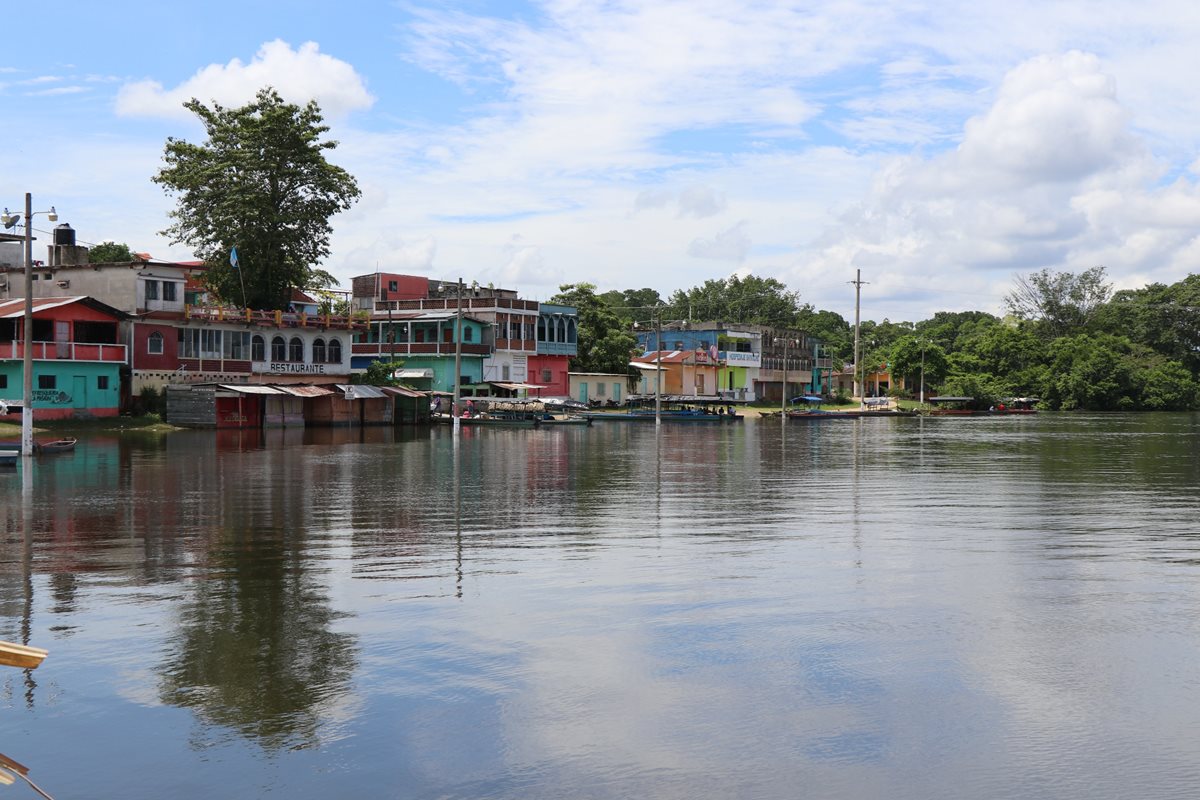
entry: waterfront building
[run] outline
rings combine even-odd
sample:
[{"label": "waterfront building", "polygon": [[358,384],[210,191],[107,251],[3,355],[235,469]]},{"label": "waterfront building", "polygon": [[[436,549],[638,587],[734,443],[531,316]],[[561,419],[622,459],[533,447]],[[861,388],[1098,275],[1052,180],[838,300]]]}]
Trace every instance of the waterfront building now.
[{"label": "waterfront building", "polygon": [[[820,343],[803,331],[758,325],[715,322],[674,322],[663,325],[661,333],[655,329],[639,329],[635,331],[640,347],[646,354],[640,360],[644,362],[652,351],[660,348],[666,352],[708,353],[708,360],[695,356],[677,356],[681,372],[675,382],[681,386],[684,394],[694,394],[687,389],[691,384],[682,375],[682,364],[714,366],[711,378],[707,369],[695,374],[704,376],[704,394],[730,399],[780,401],[785,394],[784,381],[786,371],[787,395],[810,393],[828,394],[830,362],[821,349]],[[643,371],[643,381],[638,393],[652,394],[654,376]],[[664,364],[673,363],[672,359],[664,359]]]},{"label": "waterfront building", "polygon": [[[127,361],[127,349],[120,339],[120,325],[127,315],[115,308],[88,297],[34,298],[32,323],[33,395],[33,414],[35,420],[118,416],[121,406],[121,373]],[[24,297],[0,302],[0,400],[21,403],[24,392]]]},{"label": "waterfront building", "polygon": [[618,373],[570,372],[568,376],[569,380],[569,397],[580,402],[587,403],[595,402],[603,404],[611,402],[615,404],[624,403],[630,391],[631,383],[638,380],[628,374]]},{"label": "waterfront building", "polygon": [[[463,382],[473,394],[489,394],[492,386],[504,394],[516,391],[544,396],[567,396],[570,390],[567,374],[569,359],[577,353],[577,311],[573,307],[545,304],[520,298],[515,290],[437,280],[401,274],[378,272],[355,277],[352,281],[352,308],[370,314],[371,330],[356,341],[354,370],[365,370],[370,361],[390,357],[393,345],[416,344],[414,320],[437,320],[449,326],[435,331],[439,342],[453,345],[453,320],[461,306],[465,319],[463,335]],[[447,353],[416,350],[396,346],[397,357],[405,360],[404,371],[427,370],[431,385],[418,387],[445,390],[453,389],[453,374],[440,366],[440,359],[454,355],[453,348]]]}]

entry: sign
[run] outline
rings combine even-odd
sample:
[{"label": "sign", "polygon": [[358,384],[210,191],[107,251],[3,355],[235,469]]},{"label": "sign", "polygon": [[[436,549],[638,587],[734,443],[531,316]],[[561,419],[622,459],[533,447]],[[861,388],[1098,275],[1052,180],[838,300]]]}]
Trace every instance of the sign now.
[{"label": "sign", "polygon": [[33,402],[38,403],[57,405],[65,405],[71,403],[71,396],[65,392],[56,390],[35,390],[31,393]]},{"label": "sign", "polygon": [[287,362],[270,362],[268,363],[253,363],[253,372],[257,374],[293,374],[326,375],[325,364],[311,364]]}]

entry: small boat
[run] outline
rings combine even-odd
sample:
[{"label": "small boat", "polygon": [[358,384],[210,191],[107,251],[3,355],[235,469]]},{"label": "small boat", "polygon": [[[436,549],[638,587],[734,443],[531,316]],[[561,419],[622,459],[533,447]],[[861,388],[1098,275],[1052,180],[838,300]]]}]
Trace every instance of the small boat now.
[{"label": "small boat", "polygon": [[793,404],[802,401],[807,405],[803,408],[797,408],[789,409],[786,413],[786,419],[809,421],[820,421],[840,419],[855,419],[861,414],[857,411],[835,411],[825,410],[820,408],[823,398],[815,396],[802,396],[791,399]]},{"label": "small boat", "polygon": [[34,669],[38,667],[49,653],[43,649],[4,641],[0,641],[0,665],[28,669]]},{"label": "small boat", "polygon": [[592,420],[586,417],[569,415],[556,417],[551,415],[547,415],[539,419],[539,427],[576,426],[591,426]]},{"label": "small boat", "polygon": [[56,440],[35,443],[35,452],[39,453],[50,454],[69,452],[74,450],[78,439],[69,437]]},{"label": "small boat", "polygon": [[0,465],[15,465],[20,455],[20,450],[8,449],[0,449]]}]

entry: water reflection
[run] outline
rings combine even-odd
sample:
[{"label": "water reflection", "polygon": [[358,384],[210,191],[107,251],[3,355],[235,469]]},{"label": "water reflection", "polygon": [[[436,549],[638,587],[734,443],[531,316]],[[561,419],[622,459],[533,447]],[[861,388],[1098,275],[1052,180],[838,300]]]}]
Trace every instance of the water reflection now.
[{"label": "water reflection", "polygon": [[66,762],[54,784],[75,796],[210,797],[236,785],[246,796],[569,797],[690,796],[791,797],[799,790],[827,797],[1183,797],[1200,775],[1192,754],[1199,709],[1200,541],[1195,526],[1200,426],[1192,415],[1049,416],[1011,420],[872,419],[825,425],[622,426],[536,431],[466,428],[457,440],[447,430],[187,432],[166,437],[85,439],[73,458],[37,461],[27,502],[18,475],[1,475],[0,626],[53,652],[31,687],[19,671],[5,675],[0,743],[21,740],[23,755]]}]

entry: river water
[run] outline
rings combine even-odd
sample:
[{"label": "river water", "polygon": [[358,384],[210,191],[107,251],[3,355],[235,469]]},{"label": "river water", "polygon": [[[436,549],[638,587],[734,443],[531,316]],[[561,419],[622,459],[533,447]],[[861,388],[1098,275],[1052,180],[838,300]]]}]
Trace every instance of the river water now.
[{"label": "river water", "polygon": [[[48,648],[50,656],[36,672],[0,667],[0,752],[30,768],[29,776],[54,797],[189,798],[1192,798],[1200,777],[1200,415],[1040,415],[1025,419],[915,419],[701,425],[602,424],[575,430],[465,429],[457,446],[447,429],[87,436],[73,455],[39,457],[30,470],[0,470],[0,638]],[[0,789],[12,797],[34,797],[19,785]]]}]

